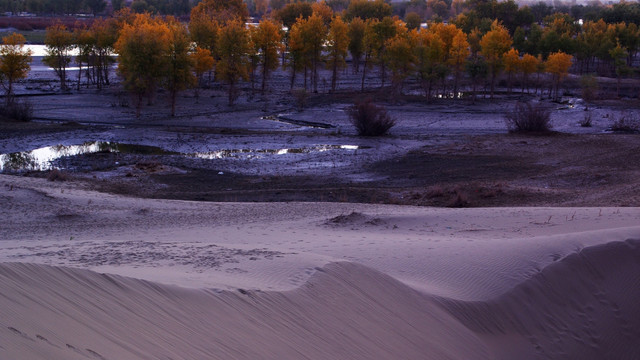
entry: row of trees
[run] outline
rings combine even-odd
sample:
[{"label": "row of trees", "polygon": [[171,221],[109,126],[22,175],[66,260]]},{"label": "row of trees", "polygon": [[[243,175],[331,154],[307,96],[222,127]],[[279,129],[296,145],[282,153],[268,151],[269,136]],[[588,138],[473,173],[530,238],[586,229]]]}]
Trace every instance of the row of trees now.
[{"label": "row of trees", "polygon": [[[469,34],[455,24],[431,23],[427,29],[416,28],[402,21],[371,10],[379,9],[379,2],[372,2],[368,10],[346,12],[349,21],[338,15],[324,2],[309,5],[311,12],[306,14],[307,5],[292,4],[282,7],[301,10],[293,22],[280,14],[275,20],[265,19],[255,26],[246,26],[247,9],[240,0],[204,0],[192,9],[190,22],[186,25],[173,18],[163,18],[123,11],[113,18],[95,21],[90,27],[68,30],[61,24],[47,29],[46,45],[48,53],[44,61],[54,69],[60,78],[62,88],[67,88],[66,68],[72,62],[71,50],[77,48],[76,64],[81,68],[77,84],[81,83],[81,76],[99,88],[109,84],[109,70],[114,52],[118,54],[118,70],[127,89],[134,95],[138,115],[144,99],[151,101],[156,90],[162,86],[170,92],[173,112],[177,93],[189,87],[210,83],[215,79],[227,84],[229,103],[233,103],[238,94],[237,86],[240,81],[250,81],[253,89],[260,78],[263,93],[267,88],[271,72],[280,67],[290,72],[290,88],[294,88],[298,75],[302,76],[304,89],[318,92],[320,81],[319,71],[325,69],[330,72],[331,82],[330,91],[337,91],[340,76],[344,75],[348,53],[352,60],[352,71],[361,77],[360,90],[371,88],[370,69],[378,68],[379,80],[375,83],[383,89],[390,78],[393,94],[400,95],[408,79],[420,84],[427,98],[440,97],[457,97],[463,78],[475,96],[477,85],[488,78],[492,97],[498,75],[505,71],[510,92],[514,78],[519,79],[523,89],[528,91],[531,75],[551,74],[554,97],[558,95],[560,82],[572,65],[573,55],[561,50],[545,53],[518,46],[517,37],[512,37],[507,28],[496,20],[485,33],[475,27]],[[612,25],[600,22],[585,24],[585,29],[600,28],[609,41],[616,44],[602,60],[612,63],[620,77],[631,73],[635,51],[627,37],[638,39],[637,28],[623,23]],[[563,17],[558,17],[543,32],[569,28]],[[356,14],[370,13],[375,14],[365,19]],[[575,36],[576,41],[588,32],[584,31]],[[278,20],[289,21],[285,28]]]},{"label": "row of trees", "polygon": [[84,12],[85,13],[98,14],[103,12],[107,7],[107,2],[104,0],[0,0],[0,12],[7,13],[18,14],[24,12],[36,14],[44,14],[71,15]]},{"label": "row of trees", "polygon": [[[628,22],[640,25],[640,5],[636,2],[620,2],[606,6],[596,0],[585,4],[577,4],[573,2],[554,1],[553,3],[541,1],[521,6],[514,0],[499,1],[495,0],[412,0],[408,1],[387,3],[389,17],[395,15],[409,22],[414,19],[421,21],[454,21],[459,15],[463,14],[478,26],[487,30],[493,20],[497,19],[513,33],[518,26],[525,28],[534,23],[542,24],[544,18],[555,13],[565,13],[576,19],[596,21],[602,19],[608,23]],[[196,0],[109,0],[0,0],[0,12],[18,13],[27,12],[42,15],[66,15],[82,13],[102,14],[128,7],[136,13],[148,12],[158,14],[179,16],[188,14],[200,1]],[[244,0],[249,14],[259,19],[271,16],[293,1],[289,0]],[[368,7],[365,0],[328,0],[327,3],[334,12],[340,12],[349,8],[357,8]]]}]

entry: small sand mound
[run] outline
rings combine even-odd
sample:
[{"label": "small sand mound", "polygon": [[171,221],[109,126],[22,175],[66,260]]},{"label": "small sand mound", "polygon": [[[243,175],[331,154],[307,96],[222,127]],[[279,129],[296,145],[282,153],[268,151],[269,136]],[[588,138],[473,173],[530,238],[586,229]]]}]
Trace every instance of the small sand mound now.
[{"label": "small sand mound", "polygon": [[354,211],[347,215],[340,215],[329,219],[323,224],[333,226],[342,226],[365,225],[383,225],[386,223],[382,219],[374,217]]},{"label": "small sand mound", "polygon": [[495,349],[501,359],[640,359],[640,308],[637,303],[640,298],[640,240],[629,240],[590,247],[552,263],[535,276],[517,286],[506,294],[487,302],[470,302],[442,300],[446,308],[472,330],[496,345]]}]

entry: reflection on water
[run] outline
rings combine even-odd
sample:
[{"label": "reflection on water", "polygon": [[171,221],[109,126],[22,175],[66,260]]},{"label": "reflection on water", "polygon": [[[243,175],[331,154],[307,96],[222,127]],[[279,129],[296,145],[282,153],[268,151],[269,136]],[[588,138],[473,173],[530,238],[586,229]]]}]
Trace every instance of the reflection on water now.
[{"label": "reflection on water", "polygon": [[94,142],[87,142],[80,145],[60,145],[45,147],[26,152],[21,152],[6,154],[0,154],[0,172],[43,171],[61,168],[55,165],[55,161],[61,158],[66,157],[104,152],[109,153],[120,153],[144,155],[181,155],[187,157],[202,159],[233,159],[246,160],[263,158],[267,156],[273,156],[289,154],[302,154],[317,153],[335,150],[344,150],[351,151],[368,148],[355,145],[320,145],[297,148],[265,149],[228,149],[195,153],[181,153],[168,151],[158,147],[141,145],[116,143],[112,142],[98,141]]},{"label": "reflection on water", "polygon": [[52,163],[56,160],[64,157],[104,152],[136,153],[141,154],[164,154],[168,152],[156,147],[124,144],[109,142],[98,141],[96,142],[87,142],[80,145],[58,145],[40,148],[27,152],[22,152],[7,154],[0,154],[0,172],[23,171],[43,171],[58,168]]},{"label": "reflection on water", "polygon": [[221,150],[199,153],[187,154],[190,156],[205,159],[219,159],[230,158],[251,159],[262,158],[268,155],[301,154],[305,154],[319,152],[324,152],[332,150],[352,150],[363,149],[364,147],[353,145],[318,145],[309,147],[297,148],[267,149],[243,149]]}]

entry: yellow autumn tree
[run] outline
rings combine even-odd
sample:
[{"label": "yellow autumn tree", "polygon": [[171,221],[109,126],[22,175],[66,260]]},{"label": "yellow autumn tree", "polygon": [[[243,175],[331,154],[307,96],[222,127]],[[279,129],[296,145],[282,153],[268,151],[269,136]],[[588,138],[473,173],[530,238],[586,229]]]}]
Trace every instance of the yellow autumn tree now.
[{"label": "yellow autumn tree", "polygon": [[329,27],[332,21],[333,17],[333,10],[327,4],[325,0],[317,2],[313,2],[311,6],[312,8],[312,13],[322,18],[325,26]]},{"label": "yellow autumn tree", "polygon": [[495,80],[503,65],[503,56],[510,48],[512,44],[512,40],[507,29],[496,20],[491,24],[491,30],[484,35],[480,41],[481,52],[488,65],[491,78],[490,88],[491,98],[493,98],[495,82]]},{"label": "yellow autumn tree", "polygon": [[218,49],[219,59],[217,65],[217,70],[221,79],[228,84],[228,99],[229,105],[233,105],[234,101],[238,96],[236,86],[237,82],[242,79],[247,80],[249,76],[249,59],[248,55],[251,51],[251,42],[248,29],[246,28],[241,20],[234,20],[228,22],[220,28],[218,40]]},{"label": "yellow autumn tree", "polygon": [[246,3],[241,0],[201,0],[191,11],[191,16],[201,17],[200,16],[206,17],[221,24],[225,24],[230,21],[234,21],[238,20],[243,23],[245,22],[249,15]]},{"label": "yellow autumn tree", "polygon": [[[301,70],[304,67],[306,69],[304,62],[305,42],[303,36],[303,28],[301,25],[303,18],[301,15],[296,22],[292,26],[289,32],[288,41],[288,66],[291,70],[290,89],[293,89],[295,82],[297,72]],[[306,73],[305,75],[305,90],[306,88]]]},{"label": "yellow autumn tree", "polygon": [[118,55],[118,71],[124,80],[125,88],[131,92],[134,96],[136,108],[136,116],[139,117],[143,99],[146,95],[150,101],[158,85],[166,74],[168,59],[169,48],[171,41],[171,32],[166,23],[153,19],[148,14],[137,14],[132,24],[125,23],[115,46],[115,50]]},{"label": "yellow autumn tree", "polygon": [[570,55],[563,52],[557,52],[549,55],[545,63],[545,71],[551,74],[553,79],[552,84],[554,92],[554,99],[558,99],[559,87],[561,80],[568,75],[569,68],[571,67],[572,63],[573,56]]},{"label": "yellow autumn tree", "polygon": [[363,69],[361,81],[361,91],[364,91],[365,85],[365,81],[368,69],[372,66],[373,60],[373,56],[378,46],[377,45],[379,41],[375,31],[375,27],[379,24],[379,20],[375,18],[371,18],[365,21],[364,35],[362,40],[363,44],[362,43],[363,50],[362,54],[364,58]]},{"label": "yellow autumn tree", "polygon": [[415,59],[416,55],[414,49],[416,45],[418,36],[416,30],[406,31],[398,32],[394,37],[386,41],[385,49],[386,49],[385,55],[387,58],[387,63],[392,75],[392,87],[394,96],[401,94],[404,81],[414,70],[416,61]]},{"label": "yellow autumn tree", "polygon": [[[323,18],[316,14],[312,14],[308,19],[299,18],[294,26],[298,27],[299,37],[298,44],[302,44],[302,62],[305,68],[311,70],[311,85],[314,92],[318,92],[318,72],[322,59],[322,52],[327,36],[328,30],[324,23]],[[306,87],[306,70],[305,72],[305,89]]]},{"label": "yellow autumn tree", "polygon": [[170,34],[168,48],[168,64],[165,76],[165,85],[170,94],[171,106],[171,116],[175,116],[175,109],[177,93],[195,84],[195,78],[192,72],[194,63],[193,59],[190,55],[191,44],[191,40],[187,31],[186,27],[175,19],[170,18],[167,24]]},{"label": "yellow autumn tree", "polygon": [[262,80],[261,91],[264,94],[268,77],[271,71],[276,70],[278,67],[279,52],[283,50],[282,38],[283,34],[281,25],[271,20],[262,20],[256,28],[252,35],[255,46],[258,51],[259,61],[262,71]]},{"label": "yellow autumn tree", "polygon": [[520,66],[520,58],[518,50],[512,48],[503,55],[504,63],[504,69],[507,74],[508,79],[507,81],[508,93],[511,93],[512,89],[512,80],[513,76],[518,70]]},{"label": "yellow autumn tree", "polygon": [[529,83],[528,85],[529,76],[537,71],[539,60],[538,58],[530,54],[524,54],[519,64],[519,70],[522,74],[522,86],[523,90],[526,89],[526,92],[529,93]]},{"label": "yellow autumn tree", "polygon": [[467,40],[467,35],[459,29],[452,41],[451,47],[449,50],[449,55],[448,64],[453,68],[454,76],[454,86],[453,90],[454,98],[458,98],[458,86],[460,75],[464,68],[469,56],[469,48],[470,46]]},{"label": "yellow autumn tree", "polygon": [[105,85],[110,85],[110,70],[115,61],[113,56],[115,43],[117,41],[119,32],[121,27],[116,19],[95,19],[88,31],[93,39],[93,44],[92,55],[93,59],[91,68],[95,83],[99,90]]},{"label": "yellow autumn tree", "polygon": [[[208,50],[211,56],[215,59],[217,58],[217,46],[218,34],[220,26],[216,16],[216,12],[212,11],[208,11],[208,8],[203,6],[197,6],[192,9],[188,26],[191,38],[199,48]],[[209,80],[211,80],[211,74],[210,72]]]},{"label": "yellow autumn tree", "polygon": [[416,40],[416,44],[414,48],[415,53],[416,69],[418,78],[425,92],[427,99],[431,99],[433,86],[435,82],[446,67],[445,61],[446,57],[445,44],[436,33],[422,29],[417,33]]},{"label": "yellow autumn tree", "polygon": [[469,54],[469,45],[466,34],[460,29],[453,24],[434,23],[426,30],[437,35],[444,47],[444,61],[447,66],[440,68],[439,77],[442,82],[442,93],[448,95],[448,92],[446,88],[446,84],[445,80],[448,73],[453,72],[455,76],[454,81],[454,96],[457,96],[457,88],[460,75]]},{"label": "yellow autumn tree", "polygon": [[196,47],[194,51],[189,55],[192,59],[193,66],[193,70],[195,74],[196,82],[195,91],[195,95],[196,99],[199,99],[199,86],[201,85],[204,74],[212,69],[214,65],[214,59],[209,50],[198,47]]},{"label": "yellow autumn tree", "polygon": [[404,23],[387,16],[380,21],[372,24],[372,35],[371,40],[373,44],[373,51],[374,61],[378,64],[380,68],[381,88],[384,88],[386,77],[387,65],[386,48],[387,40],[392,38],[400,31],[406,30]]},{"label": "yellow autumn tree", "polygon": [[46,54],[43,60],[44,63],[54,69],[60,81],[60,87],[62,91],[67,91],[66,78],[66,70],[71,61],[71,51],[75,46],[73,33],[67,29],[65,25],[58,23],[47,28],[45,40]]},{"label": "yellow autumn tree", "polygon": [[360,18],[358,17],[351,20],[349,24],[348,36],[349,40],[349,44],[348,48],[351,55],[353,65],[353,69],[355,73],[359,73],[360,62],[362,58],[364,51],[364,38],[366,26],[365,22]]},{"label": "yellow autumn tree", "polygon": [[348,33],[349,29],[348,25],[339,16],[334,18],[331,22],[328,34],[327,41],[328,65],[332,72],[331,91],[334,92],[336,88],[337,78],[339,69],[343,69],[346,65],[345,59],[347,54],[349,43]]},{"label": "yellow autumn tree", "polygon": [[0,45],[0,81],[5,90],[5,102],[8,107],[13,101],[13,86],[15,82],[26,77],[30,69],[32,51],[24,48],[26,40],[23,35],[17,33],[13,33],[2,38],[2,45]]}]

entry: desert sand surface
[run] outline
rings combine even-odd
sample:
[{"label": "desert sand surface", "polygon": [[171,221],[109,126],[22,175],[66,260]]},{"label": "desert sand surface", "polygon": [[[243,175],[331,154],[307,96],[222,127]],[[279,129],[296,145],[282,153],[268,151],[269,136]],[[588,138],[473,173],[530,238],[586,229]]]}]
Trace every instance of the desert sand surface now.
[{"label": "desert sand surface", "polygon": [[640,310],[636,301],[640,294],[640,208],[571,208],[567,207],[442,209],[391,205],[335,203],[216,203],[132,198],[95,192],[80,184],[49,182],[44,179],[0,175],[1,223],[0,232],[0,358],[13,359],[517,359],[632,359],[640,357]]},{"label": "desert sand surface", "polygon": [[[246,87],[235,106],[228,106],[224,87],[180,93],[176,117],[169,117],[165,93],[135,119],[130,97],[116,84],[101,91],[85,87],[60,94],[54,74],[36,56],[29,79],[16,92],[33,104],[34,122],[0,124],[0,359],[253,359],[640,359],[640,182],[638,135],[611,132],[615,120],[638,108],[634,99],[585,101],[572,95],[557,103],[536,94],[500,94],[499,101],[435,101],[426,103],[417,84],[409,84],[406,96],[385,105],[398,122],[388,137],[376,139],[358,137],[345,111],[359,94],[360,75],[345,76],[336,94],[310,94],[304,106],[290,93],[287,72],[273,73],[273,89],[261,97]],[[503,115],[519,101],[531,100],[551,107],[554,133],[547,136],[508,135]],[[384,90],[365,94],[387,103]],[[594,119],[590,128],[579,124],[588,115]],[[59,169],[62,182],[47,181]],[[100,144],[117,148],[91,151]],[[467,197],[463,204],[454,204],[457,197]]]}]

